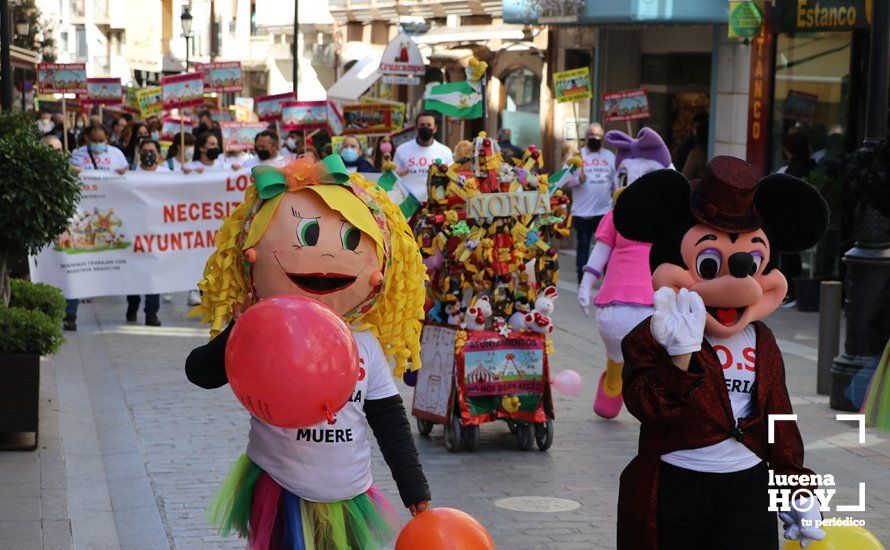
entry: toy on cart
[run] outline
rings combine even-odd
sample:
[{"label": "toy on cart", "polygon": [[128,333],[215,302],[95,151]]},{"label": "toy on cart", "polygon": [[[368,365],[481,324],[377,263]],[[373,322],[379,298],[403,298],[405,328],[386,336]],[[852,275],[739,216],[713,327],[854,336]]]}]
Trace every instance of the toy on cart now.
[{"label": "toy on cart", "polygon": [[542,451],[552,444],[554,415],[550,390],[549,356],[553,353],[551,340],[553,303],[557,296],[558,254],[552,240],[567,236],[570,225],[567,197],[544,175],[542,154],[531,146],[515,167],[503,161],[497,143],[481,133],[474,141],[461,141],[455,149],[455,165],[437,163],[430,168],[427,181],[428,203],[415,217],[415,230],[429,275],[427,314],[421,342],[423,368],[417,374],[413,410],[421,433],[429,434],[435,423],[444,424],[446,447],[451,451],[475,448],[481,423],[506,420],[521,449],[528,450],[535,441]]}]

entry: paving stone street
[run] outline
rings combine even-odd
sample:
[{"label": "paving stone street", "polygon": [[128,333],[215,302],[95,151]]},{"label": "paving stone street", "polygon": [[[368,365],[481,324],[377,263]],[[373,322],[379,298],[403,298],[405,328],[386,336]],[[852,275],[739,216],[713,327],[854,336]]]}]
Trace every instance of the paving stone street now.
[{"label": "paving stone street", "polygon": [[[121,297],[97,298],[81,306],[78,333],[66,333],[68,341],[57,356],[43,360],[42,371],[41,436],[38,452],[0,453],[0,549],[22,550],[76,547],[82,549],[245,548],[244,540],[218,538],[203,512],[222,479],[246,445],[248,416],[227,387],[207,392],[188,383],[182,368],[188,351],[207,340],[206,331],[195,319],[186,319],[185,293],[160,308],[163,327],[151,328],[124,321],[125,300]],[[462,509],[480,520],[489,530],[500,549],[614,549],[618,476],[635,452],[639,423],[625,411],[614,421],[605,421],[592,414],[594,384],[606,360],[594,319],[585,318],[577,306],[573,283],[566,269],[555,316],[553,372],[571,368],[582,375],[586,389],[577,398],[555,396],[555,441],[549,452],[519,451],[505,423],[484,424],[476,451],[455,454],[445,451],[442,427],[435,427],[431,438],[415,437],[432,490],[434,505]],[[867,430],[865,445],[859,445],[855,423],[837,423],[826,396],[816,395],[817,315],[781,309],[768,320],[785,354],[790,391],[806,446],[806,463],[817,472],[834,474],[838,485],[834,503],[855,504],[860,480],[866,482],[866,511],[849,514],[866,520],[866,527],[886,543],[890,540],[890,434]],[[521,496],[558,497],[578,502],[574,510],[548,513],[508,510],[494,505],[500,498]],[[374,452],[374,476],[379,487],[395,503],[398,493],[380,454]],[[412,390],[399,383],[404,399],[410,404]]]}]

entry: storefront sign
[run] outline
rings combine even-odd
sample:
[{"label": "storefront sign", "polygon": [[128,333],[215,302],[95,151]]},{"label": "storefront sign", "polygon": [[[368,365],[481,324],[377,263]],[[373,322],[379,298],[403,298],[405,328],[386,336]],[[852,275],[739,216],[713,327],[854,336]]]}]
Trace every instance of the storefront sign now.
[{"label": "storefront sign", "polygon": [[749,91],[747,148],[747,161],[757,167],[762,173],[766,173],[767,167],[769,140],[768,141],[773,81],[774,37],[770,23],[770,8],[767,4],[763,28],[760,34],[752,41],[751,50],[750,82]]},{"label": "storefront sign", "polygon": [[592,98],[592,92],[589,66],[582,68],[553,73],[555,99],[559,103],[573,102]]},{"label": "storefront sign", "polygon": [[204,74],[204,92],[241,92],[243,88],[242,70],[240,61],[232,61],[228,62],[196,63],[195,70]]},{"label": "storefront sign", "polygon": [[327,101],[310,101],[306,102],[296,101],[286,101],[281,104],[282,129],[286,131],[298,131],[315,129],[327,127],[328,123],[327,110]]},{"label": "storefront sign", "polygon": [[532,191],[527,192],[493,193],[482,193],[468,199],[466,212],[468,218],[482,218],[515,217],[550,213],[550,202],[548,194]]},{"label": "storefront sign", "polygon": [[155,116],[162,113],[164,109],[162,88],[158,86],[143,89],[136,91],[136,97],[141,115],[144,118]]},{"label": "storefront sign", "polygon": [[343,105],[343,111],[344,125],[343,134],[361,134],[368,135],[393,133],[393,118],[392,113],[393,105],[385,103],[367,104],[366,103]]},{"label": "storefront sign", "polygon": [[193,106],[203,104],[204,100],[203,95],[203,73],[181,73],[181,74],[163,77],[161,81],[162,92],[164,108],[169,109]]},{"label": "storefront sign", "polygon": [[645,90],[641,89],[635,89],[603,94],[603,106],[604,120],[608,122],[642,119],[650,117],[650,113],[647,94]]},{"label": "storefront sign", "polygon": [[785,30],[790,31],[808,32],[821,31],[838,31],[869,27],[871,19],[871,5],[873,0],[791,0],[786,2],[783,14]]},{"label": "storefront sign", "polygon": [[79,98],[82,104],[119,105],[123,102],[121,82],[119,78],[87,78],[87,96]]},{"label": "storefront sign", "polygon": [[273,121],[281,117],[282,111],[282,103],[290,101],[295,101],[295,97],[293,92],[279,94],[262,96],[256,99],[256,108],[259,119],[263,121]]},{"label": "storefront sign", "polygon": [[250,173],[222,171],[199,174],[131,172],[121,175],[108,171],[87,170],[80,174],[81,184],[90,192],[83,192],[75,217],[67,230],[29,262],[33,280],[59,287],[67,298],[80,298],[176,292],[192,289],[200,278],[208,256],[215,246],[215,236],[222,218],[230,214],[243,199],[244,191],[250,184]]},{"label": "storefront sign", "polygon": [[728,34],[729,38],[751,39],[759,34],[762,26],[763,18],[761,10],[753,0],[743,0],[741,1],[730,1],[730,13],[728,29]]},{"label": "storefront sign", "polygon": [[252,148],[256,135],[267,128],[267,124],[262,122],[251,122],[225,121],[220,123],[222,133],[226,151],[246,151]]},{"label": "storefront sign", "polygon": [[414,76],[394,75],[382,75],[382,82],[386,84],[397,85],[420,85],[421,81],[419,77]]},{"label": "storefront sign", "polygon": [[402,32],[389,43],[382,54],[378,69],[381,74],[419,76],[425,74],[425,65],[420,50],[408,35]]},{"label": "storefront sign", "polygon": [[81,63],[58,64],[52,63],[39,63],[37,73],[38,93],[61,93],[84,94],[88,93],[85,64]]}]

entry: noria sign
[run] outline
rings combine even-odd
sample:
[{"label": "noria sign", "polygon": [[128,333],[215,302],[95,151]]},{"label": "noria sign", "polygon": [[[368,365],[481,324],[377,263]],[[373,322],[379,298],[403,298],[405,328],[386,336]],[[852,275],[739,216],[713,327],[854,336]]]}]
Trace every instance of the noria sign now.
[{"label": "noria sign", "polygon": [[202,276],[205,263],[215,246],[215,236],[223,218],[238,206],[250,181],[250,172],[223,171],[200,174],[129,172],[123,175],[105,171],[85,171],[80,174],[83,190],[78,212],[66,232],[30,260],[32,280],[60,287],[67,298],[86,298],[95,296],[164,293],[194,289]]}]

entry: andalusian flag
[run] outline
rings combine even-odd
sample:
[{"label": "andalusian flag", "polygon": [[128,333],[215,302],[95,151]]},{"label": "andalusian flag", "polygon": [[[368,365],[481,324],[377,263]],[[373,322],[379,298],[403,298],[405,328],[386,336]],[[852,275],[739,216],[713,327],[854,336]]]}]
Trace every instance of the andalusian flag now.
[{"label": "andalusian flag", "polygon": [[393,170],[386,170],[379,177],[377,183],[387,194],[390,199],[399,207],[406,219],[410,219],[413,214],[421,208],[421,203],[400,183],[399,178]]},{"label": "andalusian flag", "polygon": [[581,160],[578,155],[574,155],[568,159],[562,168],[548,177],[549,190],[552,194],[554,190],[562,188],[567,182],[577,178],[578,170],[581,166]]},{"label": "andalusian flag", "polygon": [[467,119],[481,118],[483,114],[483,96],[481,92],[481,86],[467,81],[460,81],[433,86],[425,97],[424,109],[433,110],[454,118]]}]

